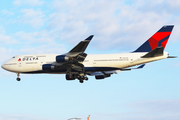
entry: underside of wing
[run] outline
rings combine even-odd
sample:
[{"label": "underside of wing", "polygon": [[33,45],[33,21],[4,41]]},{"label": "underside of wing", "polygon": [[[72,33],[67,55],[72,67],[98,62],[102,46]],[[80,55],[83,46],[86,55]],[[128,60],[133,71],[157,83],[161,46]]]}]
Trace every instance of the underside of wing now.
[{"label": "underside of wing", "polygon": [[100,71],[96,72],[88,73],[88,75],[93,76],[95,76],[96,79],[105,79],[103,78],[111,77],[112,74],[118,74],[119,72],[126,71],[134,69],[140,69],[144,67],[146,65],[144,64],[141,65],[136,68],[119,68],[119,70],[103,71]]},{"label": "underside of wing", "polygon": [[122,71],[118,70],[115,70],[113,71],[107,71],[93,72],[88,74],[88,75],[93,76],[95,76],[96,79],[103,79],[111,76],[111,74],[117,74]]}]

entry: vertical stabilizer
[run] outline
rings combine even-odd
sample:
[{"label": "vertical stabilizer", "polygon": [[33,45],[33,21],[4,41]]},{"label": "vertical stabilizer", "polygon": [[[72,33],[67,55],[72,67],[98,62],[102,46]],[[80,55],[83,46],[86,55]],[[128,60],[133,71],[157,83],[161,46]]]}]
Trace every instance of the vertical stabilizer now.
[{"label": "vertical stabilizer", "polygon": [[166,25],[168,26],[164,26],[151,37],[143,44],[136,50],[133,52],[149,52],[153,50],[158,47],[163,47],[164,50],[165,48],[165,47],[169,38],[171,33],[174,26],[175,25]]}]

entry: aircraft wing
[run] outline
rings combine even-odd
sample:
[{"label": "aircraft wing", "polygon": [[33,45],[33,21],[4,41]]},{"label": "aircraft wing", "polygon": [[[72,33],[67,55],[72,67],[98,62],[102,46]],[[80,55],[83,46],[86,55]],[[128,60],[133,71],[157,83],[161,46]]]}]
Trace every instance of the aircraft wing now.
[{"label": "aircraft wing", "polygon": [[93,37],[95,35],[92,35],[90,36],[83,41],[79,42],[74,48],[67,53],[64,53],[66,54],[56,56],[56,62],[60,63],[61,62],[75,63],[79,62],[83,62],[87,55],[87,54],[83,52],[86,50],[86,49],[89,43]]},{"label": "aircraft wing", "polygon": [[88,75],[93,76],[95,76],[96,79],[103,79],[107,77],[110,77],[112,73],[113,74],[117,74],[122,71],[118,70],[114,70],[112,71],[107,71],[93,72],[88,74]]},{"label": "aircraft wing", "polygon": [[90,35],[90,36],[85,39],[85,40],[80,42],[72,49],[67,53],[66,53],[62,55],[57,55],[56,58],[56,62],[54,66],[52,66],[56,69],[67,68],[67,73],[72,71],[70,70],[72,69],[79,72],[84,72],[84,65],[82,63],[86,57],[87,55],[87,54],[83,52],[85,51],[87,47],[94,35]]},{"label": "aircraft wing", "polygon": [[113,71],[103,71],[90,73],[87,75],[94,76],[99,76],[109,74],[118,74],[118,73],[122,71],[120,70],[115,70]]},{"label": "aircraft wing", "polygon": [[78,44],[71,50],[70,49],[69,53],[83,53],[86,49],[90,41],[93,37],[95,35],[92,35],[90,36],[83,41],[82,41]]}]

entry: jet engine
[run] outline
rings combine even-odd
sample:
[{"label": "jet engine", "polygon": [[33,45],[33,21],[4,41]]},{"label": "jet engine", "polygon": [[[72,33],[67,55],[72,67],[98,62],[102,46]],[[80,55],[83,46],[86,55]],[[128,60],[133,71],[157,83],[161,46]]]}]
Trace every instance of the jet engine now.
[{"label": "jet engine", "polygon": [[45,71],[53,70],[57,69],[57,66],[50,64],[44,64],[43,66],[42,64],[42,69]]},{"label": "jet engine", "polygon": [[75,80],[77,78],[76,75],[77,74],[72,74],[71,79],[70,77],[67,73],[66,75],[66,80]]},{"label": "jet engine", "polygon": [[108,77],[112,76],[110,74],[107,74],[103,75],[95,76],[96,79],[103,79],[107,77]]},{"label": "jet engine", "polygon": [[69,57],[65,55],[60,55],[56,56],[56,62],[58,63],[62,62],[66,62],[70,60],[70,57]]}]

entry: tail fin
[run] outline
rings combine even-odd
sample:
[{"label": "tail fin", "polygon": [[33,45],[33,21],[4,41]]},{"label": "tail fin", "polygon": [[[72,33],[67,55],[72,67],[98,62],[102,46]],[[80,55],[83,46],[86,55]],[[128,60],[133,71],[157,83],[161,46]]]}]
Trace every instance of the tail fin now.
[{"label": "tail fin", "polygon": [[165,48],[165,47],[170,36],[172,30],[174,26],[175,25],[167,25],[169,26],[164,26],[158,31],[150,38],[136,50],[133,52],[149,52],[153,50],[158,47],[163,47],[164,50]]}]

